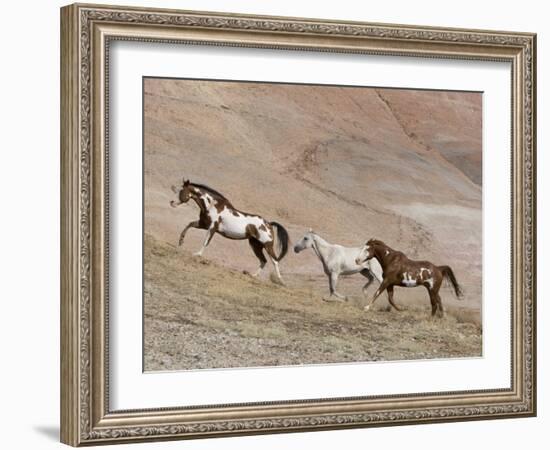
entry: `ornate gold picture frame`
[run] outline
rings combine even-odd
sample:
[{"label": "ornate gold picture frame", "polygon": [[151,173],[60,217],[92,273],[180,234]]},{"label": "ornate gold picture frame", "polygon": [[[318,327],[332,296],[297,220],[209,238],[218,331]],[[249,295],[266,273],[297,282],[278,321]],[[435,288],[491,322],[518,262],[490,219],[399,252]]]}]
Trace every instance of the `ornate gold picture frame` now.
[{"label": "ornate gold picture frame", "polygon": [[[169,439],[177,439],[392,425],[532,416],[536,414],[536,171],[536,118],[535,114],[536,64],[536,35],[528,33],[457,29],[274,17],[75,4],[61,9],[61,405],[61,441],[73,446]],[[511,155],[511,274],[510,325],[511,331],[510,386],[505,388],[365,396],[299,400],[239,402],[228,404],[114,410],[110,405],[109,364],[109,182],[109,68],[110,46],[116,41],[126,41],[282,50],[343,53],[457,60],[507,62],[511,68],[511,148],[505,156]]]}]

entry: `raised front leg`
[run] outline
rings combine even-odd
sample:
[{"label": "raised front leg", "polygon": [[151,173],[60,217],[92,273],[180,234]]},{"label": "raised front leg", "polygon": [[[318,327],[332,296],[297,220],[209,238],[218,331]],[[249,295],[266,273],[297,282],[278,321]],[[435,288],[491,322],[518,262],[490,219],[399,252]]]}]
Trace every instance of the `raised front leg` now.
[{"label": "raised front leg", "polygon": [[216,231],[216,228],[212,226],[208,229],[203,245],[199,251],[195,253],[194,252],[194,256],[202,256],[203,252],[210,242],[213,236]]},{"label": "raised front leg", "polygon": [[185,236],[186,232],[191,228],[201,228],[200,223],[197,219],[196,221],[190,222],[183,230],[180,235],[179,241],[178,245],[181,246],[183,243]]},{"label": "raised front leg", "polygon": [[364,309],[365,311],[369,311],[376,300],[381,294],[389,285],[389,283],[385,280],[383,280],[381,284],[375,293],[371,301],[366,305]]}]

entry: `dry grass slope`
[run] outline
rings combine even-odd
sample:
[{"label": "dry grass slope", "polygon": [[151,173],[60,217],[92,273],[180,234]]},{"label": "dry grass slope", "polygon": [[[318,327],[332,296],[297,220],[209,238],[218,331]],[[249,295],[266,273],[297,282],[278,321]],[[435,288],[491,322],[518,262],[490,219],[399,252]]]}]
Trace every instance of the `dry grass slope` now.
[{"label": "dry grass slope", "polygon": [[348,303],[327,303],[320,300],[326,282],[323,278],[304,274],[289,275],[286,286],[280,286],[264,279],[258,280],[205,258],[196,258],[186,251],[146,234],[144,287],[145,371],[289,365],[367,361],[421,359],[480,356],[482,343],[480,327],[452,311],[442,320],[430,319],[428,302],[423,306],[407,306],[407,310],[401,313],[386,311],[386,300],[380,301],[378,310],[365,313],[360,307],[365,300],[357,294]]}]

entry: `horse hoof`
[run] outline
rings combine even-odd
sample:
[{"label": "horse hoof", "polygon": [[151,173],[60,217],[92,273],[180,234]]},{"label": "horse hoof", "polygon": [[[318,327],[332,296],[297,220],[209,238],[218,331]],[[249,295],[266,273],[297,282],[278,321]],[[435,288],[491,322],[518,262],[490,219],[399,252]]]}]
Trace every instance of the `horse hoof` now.
[{"label": "horse hoof", "polygon": [[368,305],[364,307],[364,311],[368,312],[371,308],[371,307],[372,306]]}]

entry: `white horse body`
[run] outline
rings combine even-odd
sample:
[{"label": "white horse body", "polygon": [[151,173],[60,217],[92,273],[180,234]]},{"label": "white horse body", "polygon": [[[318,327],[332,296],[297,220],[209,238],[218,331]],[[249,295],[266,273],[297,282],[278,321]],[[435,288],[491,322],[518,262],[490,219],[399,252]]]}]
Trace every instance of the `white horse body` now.
[{"label": "white horse body", "polygon": [[269,228],[268,222],[259,216],[251,215],[245,215],[238,211],[231,211],[226,208],[218,215],[220,219],[218,228],[218,232],[226,237],[233,239],[243,239],[247,237],[247,228],[251,225],[255,227],[258,231],[256,239],[262,243],[265,243],[273,240],[273,236]]},{"label": "white horse body", "polygon": [[373,259],[357,264],[356,260],[363,247],[346,247],[336,244],[331,244],[310,230],[294,247],[294,251],[297,253],[307,248],[312,248],[322,263],[325,274],[329,277],[329,282],[330,297],[326,301],[339,300],[347,300],[346,297],[340,294],[336,290],[337,283],[340,275],[351,275],[360,273],[367,278],[367,282],[362,288],[364,294],[375,277],[380,283],[382,280],[382,269],[377,260]]},{"label": "white horse body", "polygon": [[226,206],[225,205],[220,212],[213,197],[207,193],[198,196],[206,207],[208,214],[212,223],[217,223],[217,232],[225,237],[232,239],[247,239],[247,227],[251,225],[257,228],[258,234],[255,238],[262,243],[265,243],[274,240],[267,221],[258,215],[247,214]]}]

